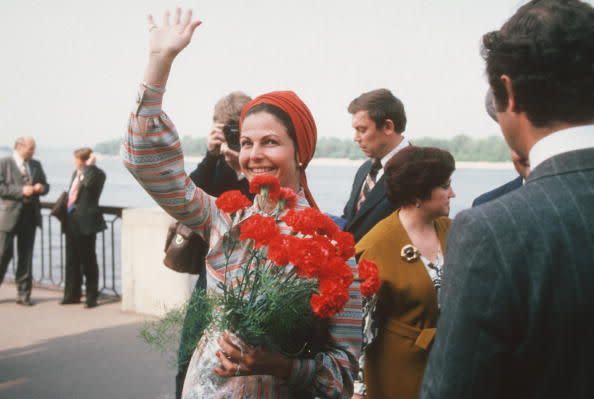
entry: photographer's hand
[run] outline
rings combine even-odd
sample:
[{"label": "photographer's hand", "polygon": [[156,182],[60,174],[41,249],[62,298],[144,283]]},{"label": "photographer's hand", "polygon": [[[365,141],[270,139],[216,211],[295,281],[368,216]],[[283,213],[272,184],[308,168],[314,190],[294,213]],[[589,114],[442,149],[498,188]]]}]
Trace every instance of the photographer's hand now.
[{"label": "photographer's hand", "polygon": [[211,154],[217,156],[221,153],[221,145],[225,142],[225,138],[222,129],[224,125],[223,123],[218,123],[214,122],[212,128],[212,129],[208,136],[207,141],[207,151]]},{"label": "photographer's hand", "polygon": [[171,24],[169,11],[165,12],[162,25],[158,26],[154,21],[152,15],[148,15],[148,20],[150,36],[149,50],[150,50],[149,62],[145,72],[145,82],[150,85],[160,88],[164,88],[166,84],[172,63],[175,58],[190,42],[194,31],[202,22],[197,20],[192,21],[192,10],[187,10],[182,14],[181,8],[176,8]]}]

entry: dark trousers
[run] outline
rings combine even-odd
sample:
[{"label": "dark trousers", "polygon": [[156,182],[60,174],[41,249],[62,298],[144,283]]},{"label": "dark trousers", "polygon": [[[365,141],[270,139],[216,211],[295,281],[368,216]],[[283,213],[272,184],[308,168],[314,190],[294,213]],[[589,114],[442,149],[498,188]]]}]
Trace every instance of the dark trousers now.
[{"label": "dark trousers", "polygon": [[81,297],[82,277],[84,274],[86,291],[86,302],[91,303],[96,302],[98,295],[98,281],[99,273],[96,252],[96,234],[84,235],[77,231],[76,226],[74,226],[70,217],[68,217],[65,230],[66,238],[66,256],[64,301],[71,302],[79,302]]},{"label": "dark trousers", "polygon": [[[183,385],[194,348],[200,338],[200,334],[197,330],[196,326],[191,323],[192,319],[191,315],[186,314],[184,321],[178,352],[178,370],[175,378],[176,392],[176,399],[181,399]],[[203,272],[198,279],[194,289],[191,301],[194,299],[194,294],[195,294],[206,289],[206,273]],[[192,309],[191,305],[188,309]]]},{"label": "dark trousers", "polygon": [[0,284],[2,283],[9,264],[13,257],[14,238],[17,237],[17,267],[15,275],[15,279],[19,299],[27,300],[30,299],[32,287],[32,262],[34,245],[36,230],[37,229],[33,204],[24,204],[16,224],[12,231],[8,232],[0,232]]}]

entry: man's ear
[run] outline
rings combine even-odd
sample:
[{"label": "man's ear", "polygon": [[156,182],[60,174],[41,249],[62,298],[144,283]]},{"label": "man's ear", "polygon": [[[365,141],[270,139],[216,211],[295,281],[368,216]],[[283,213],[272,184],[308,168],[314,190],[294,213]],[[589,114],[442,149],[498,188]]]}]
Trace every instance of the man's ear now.
[{"label": "man's ear", "polygon": [[385,134],[389,134],[396,133],[395,129],[395,125],[393,121],[390,119],[386,119],[384,122],[383,130]]},{"label": "man's ear", "polygon": [[516,112],[515,97],[512,80],[511,79],[508,75],[501,75],[500,79],[506,91],[507,95],[507,103],[505,108],[505,112],[506,111]]}]

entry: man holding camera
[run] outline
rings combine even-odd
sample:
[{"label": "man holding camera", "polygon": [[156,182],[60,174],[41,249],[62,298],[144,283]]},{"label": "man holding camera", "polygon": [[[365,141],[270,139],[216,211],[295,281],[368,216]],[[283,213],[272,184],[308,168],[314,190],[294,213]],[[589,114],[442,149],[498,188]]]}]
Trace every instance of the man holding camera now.
[{"label": "man holding camera", "polygon": [[216,197],[229,190],[241,190],[244,195],[250,196],[248,183],[241,173],[238,160],[239,146],[239,117],[243,106],[252,99],[242,92],[235,91],[220,99],[215,105],[213,119],[213,125],[207,140],[207,153],[195,170],[189,176],[195,184],[209,194]]},{"label": "man holding camera", "polygon": [[[219,100],[214,107],[213,124],[211,131],[207,139],[207,153],[197,167],[190,175],[193,182],[210,195],[217,197],[226,191],[233,190],[239,190],[250,199],[254,197],[249,191],[249,184],[246,178],[241,174],[238,160],[239,150],[239,117],[244,106],[252,99],[243,92],[236,91],[229,94]],[[181,398],[183,384],[191,356],[196,343],[200,337],[195,333],[196,329],[192,322],[193,318],[191,314],[185,317],[178,353],[178,368],[176,376],[176,399]],[[200,247],[199,251],[203,253],[199,258],[198,270],[204,270],[204,261],[208,248],[208,244],[201,240],[196,240]],[[194,294],[206,288],[206,282],[205,273],[201,273],[194,289]],[[188,308],[192,309],[194,295]]]}]

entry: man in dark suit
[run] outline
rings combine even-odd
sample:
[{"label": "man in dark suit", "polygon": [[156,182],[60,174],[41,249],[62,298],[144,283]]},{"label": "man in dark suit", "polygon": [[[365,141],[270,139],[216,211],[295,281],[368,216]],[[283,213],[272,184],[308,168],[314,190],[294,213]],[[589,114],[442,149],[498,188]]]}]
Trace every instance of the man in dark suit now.
[{"label": "man in dark suit", "polygon": [[490,191],[479,196],[473,201],[472,206],[473,207],[483,204],[498,198],[523,186],[524,183],[530,171],[530,167],[526,160],[522,159],[519,155],[512,150],[511,155],[512,162],[519,176],[511,181],[504,184]]},{"label": "man in dark suit", "polygon": [[217,197],[226,191],[240,189],[244,195],[251,196],[247,180],[241,173],[238,160],[239,144],[239,119],[242,107],[252,99],[244,93],[239,91],[235,91],[223,97],[215,104],[212,129],[207,138],[207,152],[197,167],[189,176],[196,185],[210,195]]},{"label": "man in dark suit", "polygon": [[[519,175],[518,177],[511,181],[506,183],[501,186],[481,195],[474,200],[471,207],[474,207],[498,198],[518,188],[522,187],[530,171],[530,166],[527,160],[519,156],[515,151],[511,150],[511,159],[514,166]],[[497,123],[497,117],[494,102],[493,92],[489,88],[485,100],[485,105],[488,115]]]},{"label": "man in dark suit", "polygon": [[74,157],[75,171],[72,175],[68,198],[67,213],[64,228],[66,239],[66,266],[64,295],[61,305],[80,303],[81,295],[82,275],[85,277],[86,298],[85,307],[90,308],[97,306],[99,272],[96,254],[96,234],[106,228],[104,218],[99,206],[99,200],[106,178],[105,173],[95,165],[95,156],[90,148],[85,147],[74,151]]},{"label": "man in dark suit", "polygon": [[17,303],[28,307],[34,304],[31,300],[32,280],[32,261],[36,229],[42,223],[39,196],[49,193],[49,185],[40,162],[32,158],[36,147],[34,139],[30,137],[21,137],[16,140],[13,155],[0,159],[0,285],[3,280],[9,264],[13,256],[13,239],[17,237],[17,267],[15,277],[18,292]]},{"label": "man in dark suit", "polygon": [[443,303],[435,342],[425,374],[421,398],[455,398],[594,398],[592,359],[594,355],[594,201],[594,11],[591,5],[577,0],[534,0],[525,5],[497,31],[483,36],[483,53],[486,60],[489,83],[494,93],[498,120],[507,143],[523,158],[529,159],[532,170],[523,187],[479,207],[462,212],[456,218],[450,230],[442,292]]},{"label": "man in dark suit", "polygon": [[406,127],[406,116],[402,102],[387,89],[378,89],[363,94],[353,100],[347,109],[352,115],[352,125],[355,130],[354,140],[369,159],[356,172],[349,199],[344,209],[342,217],[345,221],[344,230],[352,233],[356,241],[363,237],[375,224],[389,215],[395,210],[395,206],[387,199],[383,174],[383,169],[387,162],[401,149],[411,144],[402,135]]}]

